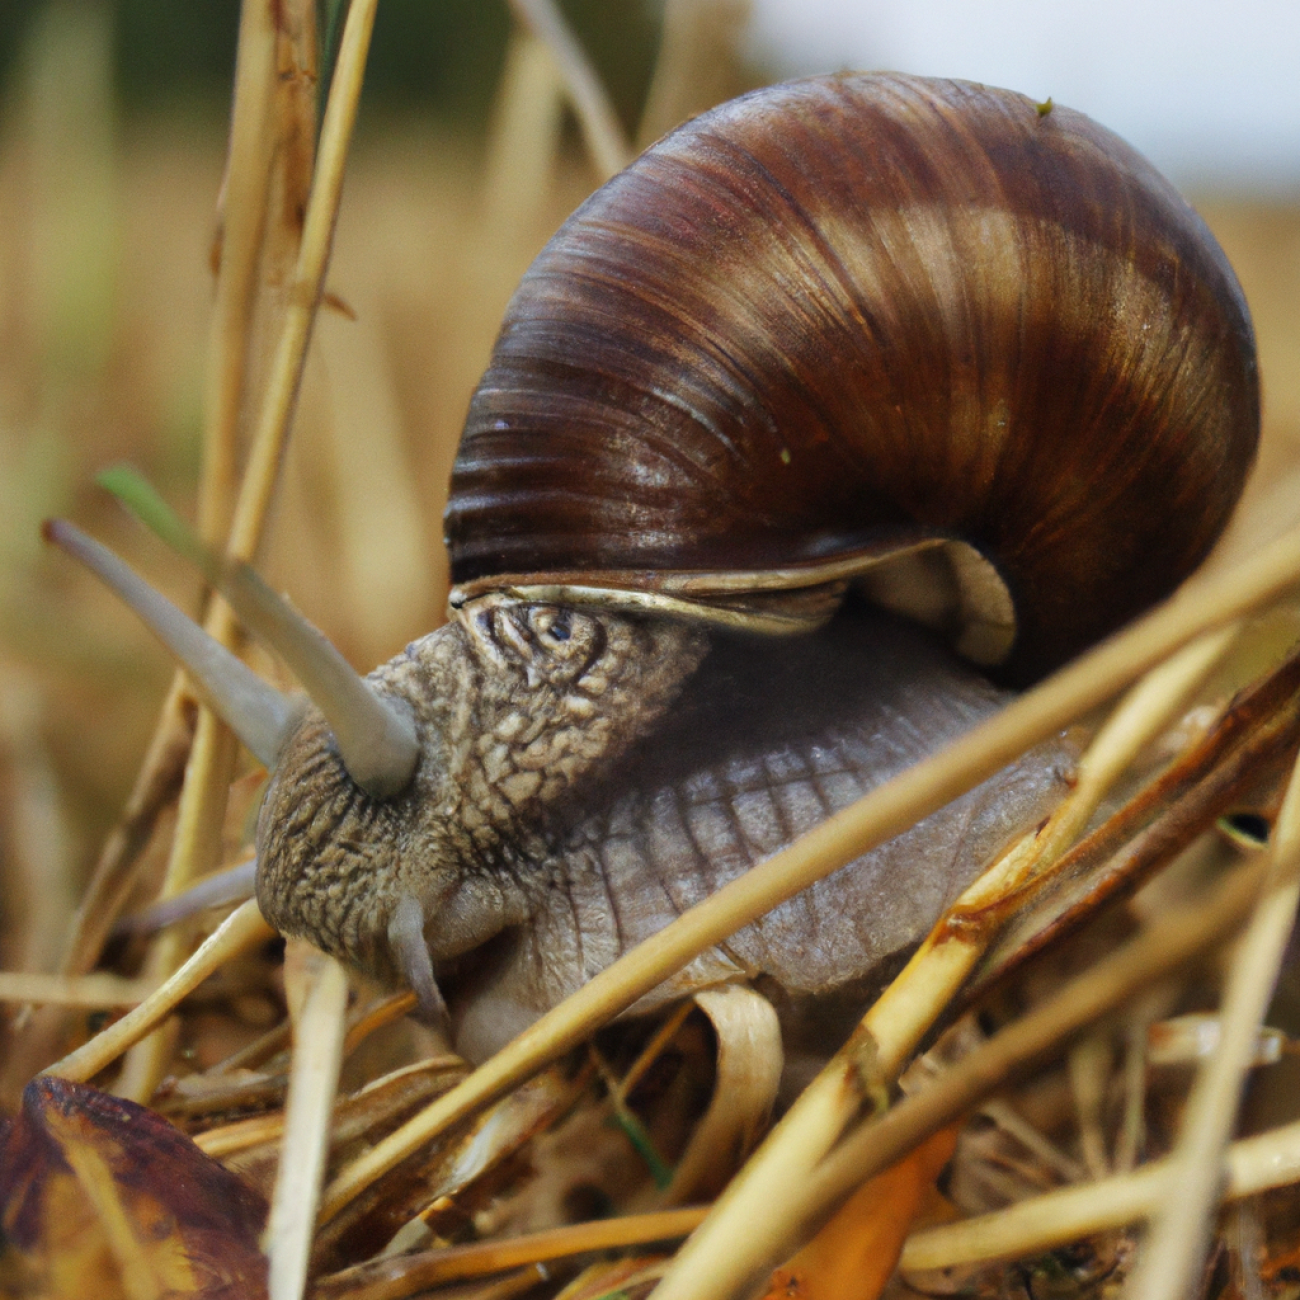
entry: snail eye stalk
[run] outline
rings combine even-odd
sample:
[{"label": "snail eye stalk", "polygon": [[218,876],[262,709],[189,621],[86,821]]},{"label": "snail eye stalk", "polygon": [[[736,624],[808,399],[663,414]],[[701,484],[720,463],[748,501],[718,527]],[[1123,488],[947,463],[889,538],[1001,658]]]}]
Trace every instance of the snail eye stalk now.
[{"label": "snail eye stalk", "polygon": [[400,704],[377,694],[317,629],[266,584],[246,562],[229,560],[208,548],[177,516],[138,473],[126,466],[102,473],[98,481],[175,551],[195,565],[211,585],[226,599],[249,632],[282,658],[331,725],[346,770],[359,787],[375,798],[390,798],[408,786],[418,758],[418,744],[410,712]]},{"label": "snail eye stalk", "polygon": [[263,681],[251,669],[133,571],[118,556],[65,520],[48,520],[43,527],[43,536],[100,577],[143,621],[187,669],[209,704],[229,725],[243,744],[270,769],[301,718],[302,706]]}]

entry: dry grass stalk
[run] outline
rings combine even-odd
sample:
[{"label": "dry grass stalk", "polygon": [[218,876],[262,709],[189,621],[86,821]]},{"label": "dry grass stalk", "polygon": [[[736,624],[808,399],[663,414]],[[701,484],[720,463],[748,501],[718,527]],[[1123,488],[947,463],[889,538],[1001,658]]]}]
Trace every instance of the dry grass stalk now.
[{"label": "dry grass stalk", "polygon": [[[161,893],[164,898],[179,894],[190,882],[217,866],[220,849],[220,829],[237,751],[237,742],[223,722],[209,710],[201,708],[179,803],[177,825]],[[174,1044],[164,1035],[154,1035],[131,1047],[115,1088],[119,1095],[144,1103],[150,1098],[166,1070]],[[164,980],[183,963],[189,927],[177,926],[161,932],[151,947],[144,969],[145,977],[156,982]]]},{"label": "dry grass stalk", "polygon": [[[1153,926],[1148,933],[1104,961],[960,1061],[939,1080],[849,1136],[825,1159],[803,1160],[793,1142],[781,1142],[774,1165],[800,1190],[783,1198],[779,1213],[765,1211],[761,1198],[747,1196],[750,1231],[739,1236],[699,1231],[679,1254],[662,1285],[659,1298],[737,1295],[799,1245],[859,1184],[889,1166],[945,1124],[953,1122],[1009,1078],[1153,982],[1227,937],[1242,919],[1258,891],[1261,871],[1242,868],[1211,898]],[[837,1126],[841,1115],[834,1106],[805,1107],[797,1126],[807,1141],[815,1141]],[[725,1210],[742,1199],[729,1189],[718,1205]],[[726,1223],[730,1216],[715,1209],[711,1223]]]},{"label": "dry grass stalk", "polygon": [[[258,202],[258,207],[229,214],[235,245],[225,276],[220,274],[205,428],[205,462],[200,491],[200,523],[218,537],[230,524],[241,407],[250,399],[248,354],[258,302],[255,291],[264,251],[269,264],[296,250],[299,236],[295,219],[287,236],[269,219],[268,202],[274,190],[269,165],[276,154],[282,171],[294,176],[302,172],[293,153],[312,142],[299,128],[297,106],[279,94],[281,47],[285,41],[315,50],[314,10],[311,5],[269,6],[261,0],[249,0],[243,8],[251,29],[246,41],[241,29],[241,53],[248,53],[246,115],[233,119],[228,182],[240,202]],[[160,894],[163,899],[176,895],[218,864],[221,825],[238,750],[233,734],[215,714],[201,705],[180,799],[177,828]],[[118,1094],[143,1102],[151,1096],[168,1067],[173,1044],[158,1034],[131,1048],[116,1086]],[[186,935],[183,926],[164,931],[151,946],[145,972],[154,979],[166,978],[184,959]],[[208,628],[223,644],[233,647],[241,636],[224,605],[217,601],[209,612]],[[225,279],[229,296],[223,301],[221,279]],[[231,540],[255,546],[255,538]],[[267,505],[258,510],[258,530]]]},{"label": "dry grass stalk", "polygon": [[[387,1117],[411,1091],[435,1092],[445,1090],[454,1077],[463,1076],[467,1068],[460,1058],[448,1055],[423,1060],[373,1080],[358,1092],[336,1103],[330,1122],[331,1143],[346,1142],[369,1131],[378,1115]],[[275,1110],[244,1120],[238,1120],[195,1134],[195,1143],[205,1152],[220,1159],[267,1144],[279,1143],[286,1130],[287,1110]],[[343,1061],[349,1056],[345,1039]]]},{"label": "dry grass stalk", "polygon": [[[234,558],[252,559],[261,540],[295,407],[316,310],[321,298],[342,189],[343,168],[354,125],[376,4],[359,0],[349,8],[321,132],[316,174],[309,196],[295,266],[289,284],[280,330],[242,482],[234,504],[227,549]],[[176,893],[212,867],[237,747],[225,724],[202,708],[180,805],[178,831],[163,888],[163,897]],[[142,1101],[150,1097],[165,1070],[170,1053],[163,1039],[134,1048],[125,1065],[118,1091]],[[174,931],[163,934],[151,954],[149,973],[160,977],[176,967],[181,951],[181,935]],[[215,600],[205,625],[222,644],[233,646],[242,635],[226,603]],[[295,115],[281,137],[303,140]],[[301,20],[294,28],[315,33],[311,20]]]},{"label": "dry grass stalk", "polygon": [[563,80],[570,102],[578,119],[590,158],[602,182],[623,169],[632,158],[632,150],[604,87],[554,0],[510,0],[512,12],[549,50]]},{"label": "dry grass stalk", "polygon": [[717,1072],[712,1097],[673,1173],[663,1198],[670,1204],[717,1195],[731,1174],[736,1153],[750,1151],[770,1119],[781,1081],[783,1054],[780,1027],[774,1008],[761,994],[742,984],[701,991],[693,999],[709,1018],[718,1040]]},{"label": "dry grass stalk", "polygon": [[798,1207],[791,1207],[791,1217],[814,1222],[866,1178],[891,1164],[920,1140],[955,1119],[1028,1066],[1151,985],[1229,938],[1252,910],[1266,875],[1266,865],[1257,861],[1244,864],[1206,894],[1157,918],[1139,937],[1106,958],[966,1056],[927,1087],[846,1138],[819,1167]]},{"label": "dry grass stalk", "polygon": [[63,974],[81,974],[93,968],[135,882],[134,869],[156,823],[159,813],[178,793],[193,742],[197,708],[189,692],[183,673],[178,672],[162,707],[155,731],[120,819],[103,846],[88,885],[70,925],[60,969]]},{"label": "dry grass stalk", "polygon": [[348,1029],[343,1048],[344,1057],[348,1056],[371,1034],[412,1012],[417,1006],[416,996],[408,991],[400,991],[378,1000],[365,1011]]},{"label": "dry grass stalk", "polygon": [[1211,1217],[1217,1207],[1221,1188],[1223,1155],[1231,1139],[1246,1075],[1255,1054],[1259,1028],[1267,1009],[1300,902],[1300,765],[1293,771],[1274,831],[1270,869],[1261,898],[1233,956],[1220,1008],[1221,1033],[1218,1047],[1199,1072],[1188,1103],[1182,1134],[1169,1162],[1179,1197],[1166,1203],[1155,1220],[1131,1289],[1136,1300],[1175,1300],[1186,1293],[1201,1270],[1212,1233]]},{"label": "dry grass stalk", "polygon": [[749,17],[749,0],[665,0],[659,56],[637,130],[637,149],[644,149],[668,131],[694,115],[734,96],[744,88],[736,74],[733,52],[740,46]]},{"label": "dry grass stalk", "polygon": [[[248,399],[248,351],[254,323],[273,156],[285,133],[275,114],[282,28],[297,12],[258,0],[243,0],[230,137],[223,194],[215,295],[206,380],[203,461],[199,498],[199,530],[208,541],[219,542],[228,526],[234,496],[241,416]],[[195,704],[179,669],[120,829],[106,846],[71,932],[64,964],[67,969],[87,969],[95,963],[132,882],[131,870],[160,806],[174,793],[181,766],[189,762]],[[215,789],[224,770],[228,787],[230,758],[213,771],[205,798],[199,799],[199,778],[193,778],[189,821],[211,822],[224,804],[224,789]],[[187,853],[174,853],[162,894],[178,893],[203,867]],[[152,963],[164,975],[177,965],[176,939],[169,936],[159,943]],[[314,26],[297,40],[299,50],[314,49]]]},{"label": "dry grass stalk", "polygon": [[[932,1272],[976,1264],[1025,1258],[1093,1235],[1141,1222],[1180,1198],[1172,1193],[1180,1188],[1174,1159],[1150,1162],[1139,1169],[1078,1186],[1062,1188],[1016,1204],[1004,1210],[914,1233],[905,1245],[899,1267],[906,1273]],[[1300,1181],[1300,1125],[1299,1121],[1231,1144],[1224,1154],[1225,1176],[1220,1197],[1227,1202]]]},{"label": "dry grass stalk", "polygon": [[[1199,638],[1152,671],[1122,700],[1079,761],[1077,781],[1070,794],[1040,831],[1015,845],[962,895],[863,1019],[859,1033],[799,1097],[776,1130],[732,1184],[710,1220],[694,1239],[690,1249],[708,1259],[714,1251],[728,1250],[731,1275],[718,1279],[719,1294],[766,1256],[767,1233],[761,1226],[766,1215],[781,1218],[781,1190],[810,1174],[872,1095],[877,1097],[895,1079],[923,1037],[952,1000],[995,935],[988,922],[964,927],[951,919],[965,915],[997,918],[998,903],[1013,897],[1027,881],[1049,872],[1138,753],[1167,725],[1184,700],[1207,675],[1238,633],[1234,624]],[[753,1258],[746,1262],[729,1242],[751,1242]],[[705,1269],[697,1263],[696,1273],[716,1277],[716,1268]]]},{"label": "dry grass stalk", "polygon": [[583,1223],[502,1241],[481,1243],[369,1263],[320,1280],[315,1294],[323,1300],[394,1300],[443,1283],[489,1275],[513,1268],[590,1252],[671,1240],[687,1235],[702,1219],[705,1210],[695,1207]]},{"label": "dry grass stalk", "polygon": [[296,940],[286,955],[286,986],[294,1028],[294,1046],[278,1171],[264,1246],[270,1261],[269,1282],[270,1300],[299,1300],[305,1290],[319,1196],[331,1135],[334,1101],[343,1051],[348,990],[347,974],[338,962]]},{"label": "dry grass stalk", "polygon": [[1037,874],[1049,868],[1079,835],[1107,794],[1145,747],[1175,720],[1179,709],[1225,655],[1241,631],[1236,621],[1199,637],[1147,673],[1119,703],[1079,760],[1073,789],[1039,837],[1033,866],[1026,874]]},{"label": "dry grass stalk", "polygon": [[[1261,782],[1284,780],[1300,733],[1300,660],[1293,651],[1282,663],[1236,695],[1202,735],[1196,728],[1188,745],[1162,773],[1067,854],[1050,874],[1027,882],[1025,888],[999,906],[1005,924],[961,996],[967,1005],[1080,923],[1121,890],[1136,888],[1182,852],[1225,811],[1257,795]],[[980,921],[977,915],[962,919],[963,926]]]},{"label": "dry grass stalk", "polygon": [[0,972],[0,1002],[23,1002],[94,1008],[99,1007],[134,1006],[146,999],[157,986],[148,980],[126,978],[105,973],[77,976],[51,975],[11,972]]},{"label": "dry grass stalk", "polygon": [[285,1129],[285,1114],[277,1111],[195,1135],[195,1143],[206,1153],[218,1159],[267,1143],[279,1141],[283,1136]]},{"label": "dry grass stalk", "polygon": [[517,28],[511,34],[502,78],[497,92],[483,173],[483,217],[490,225],[493,240],[518,244],[535,223],[552,182],[563,117],[563,83],[552,53],[544,41],[527,29]]},{"label": "dry grass stalk", "polygon": [[227,549],[232,558],[252,560],[260,542],[298,395],[316,311],[320,303],[341,199],[345,164],[354,129],[376,7],[375,0],[355,0],[349,7],[321,128],[315,172],[303,223],[302,238],[287,296],[288,305],[270,369],[265,396],[253,434],[248,462],[233,516]]},{"label": "dry grass stalk", "polygon": [[79,1081],[88,1081],[164,1020],[188,994],[213,973],[235,957],[273,937],[275,933],[262,917],[254,900],[249,900],[229,916],[180,969],[129,1013],[78,1049],[46,1069],[42,1073]]},{"label": "dry grass stalk", "polygon": [[202,538],[213,546],[224,540],[237,487],[237,459],[241,418],[246,395],[246,373],[257,298],[259,262],[271,180],[271,163],[277,140],[274,110],[279,36],[272,7],[260,0],[244,0],[241,9],[229,151],[220,206],[216,287],[207,357],[203,464],[198,507],[198,528]]}]

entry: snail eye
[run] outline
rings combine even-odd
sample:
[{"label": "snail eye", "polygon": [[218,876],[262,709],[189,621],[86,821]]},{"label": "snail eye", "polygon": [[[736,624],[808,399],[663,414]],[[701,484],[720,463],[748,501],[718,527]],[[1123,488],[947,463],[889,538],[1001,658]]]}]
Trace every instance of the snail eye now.
[{"label": "snail eye", "polygon": [[572,612],[568,609],[552,607],[544,607],[536,611],[533,625],[538,638],[545,644],[561,644],[570,640],[572,635]]},{"label": "snail eye", "polygon": [[570,608],[546,605],[528,607],[527,619],[530,638],[536,648],[532,670],[535,676],[546,680],[556,687],[567,688],[583,676],[599,657],[605,645],[605,635],[600,621],[590,615]]},{"label": "snail eye", "polygon": [[491,611],[485,628],[495,652],[501,659],[522,670],[532,684],[545,681],[557,686],[570,684],[582,675],[599,655],[605,641],[599,621],[587,614],[563,606],[540,605],[501,605]]},{"label": "snail eye", "polygon": [[555,682],[567,681],[579,675],[599,651],[603,638],[598,620],[569,608],[546,605],[529,607],[526,612],[529,638],[536,648],[537,666],[546,677]]}]

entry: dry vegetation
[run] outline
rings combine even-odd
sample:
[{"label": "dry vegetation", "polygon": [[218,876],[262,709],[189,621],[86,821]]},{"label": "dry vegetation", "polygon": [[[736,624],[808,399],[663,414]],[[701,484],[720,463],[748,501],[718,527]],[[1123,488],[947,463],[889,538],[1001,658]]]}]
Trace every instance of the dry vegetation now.
[{"label": "dry vegetation", "polygon": [[[187,608],[199,609],[198,583],[93,486],[95,472],[120,459],[135,462],[182,512],[196,517],[224,140],[181,121],[117,121],[108,84],[106,30],[91,7],[60,6],[34,37],[0,115],[0,968],[42,973],[86,965],[64,951],[74,910],[155,730],[171,671],[162,652],[94,581],[41,549],[37,525],[46,514],[70,514],[126,555]],[[516,39],[487,146],[440,134],[426,123],[364,123],[351,160],[328,280],[261,565],[358,665],[370,667],[440,621],[447,584],[439,521],[461,418],[512,286],[548,234],[599,177],[563,130],[562,82],[537,41]],[[552,1264],[547,1287],[571,1295],[644,1294],[662,1270],[662,1241],[684,1236],[699,1216],[666,1208],[717,1194],[737,1145],[761,1127],[770,1092],[761,1050],[770,1025],[747,996],[714,1001],[566,1055],[468,1130],[465,1120],[351,1198],[335,1195],[311,1249],[320,1296],[397,1296],[484,1275],[473,1294],[509,1296],[539,1285],[538,1259],[581,1260]],[[975,1095],[930,1125],[940,1136],[853,1203],[848,1230],[773,1282],[782,1295],[874,1295],[872,1269],[912,1226],[976,1214],[1128,1171],[1173,1149],[1198,1058],[1187,1044],[1215,1018],[1227,957],[1208,936],[1195,975],[1171,982],[1157,957],[1117,1015],[1046,1055],[1039,1072],[998,1096]],[[269,1199],[275,1186],[290,1058],[285,1013],[322,1019],[298,1040],[323,1044],[345,1031],[329,1179],[466,1075],[435,1038],[374,989],[330,983],[330,970],[291,944],[288,959],[250,923],[237,953],[171,1017],[149,1060],[95,1074],[97,1085],[146,1101]],[[1213,197],[1199,205],[1236,265],[1256,317],[1266,395],[1264,448],[1241,515],[1215,563],[1224,570],[1300,519],[1300,208]],[[1048,1204],[1010,1263],[936,1265],[979,1255],[915,1239],[895,1292],[1074,1295],[1117,1289],[1132,1270],[1137,1237],[1126,1225],[1169,1194],[1164,1184],[1130,1204],[1117,1184],[1103,1200],[1137,1207],[1103,1230],[1085,1214],[1057,1245]],[[967,1059],[988,1033],[1060,991],[1074,974],[1175,907],[1199,876],[1237,853],[1214,833],[1134,904],[1002,988],[905,1076],[905,1092],[924,1098],[927,1071]],[[1300,1288],[1300,1211],[1286,1191],[1246,1199],[1225,1216],[1199,1286],[1218,1295],[1295,1296]],[[268,116],[282,151],[259,265],[265,288],[250,327],[258,340],[240,411],[245,447],[278,333],[298,234],[291,200],[303,172],[307,96],[277,99]],[[34,1012],[11,993],[0,1034],[0,1081],[10,1114],[27,1079],[141,995],[138,984],[90,989],[88,1009]],[[1232,692],[1276,668],[1295,639],[1296,611],[1285,608],[1251,623],[1191,701],[1192,714],[1142,753],[1148,768],[1198,739]],[[1296,1121],[1297,1073],[1288,1035],[1300,1034],[1300,975],[1285,969],[1272,1012],[1281,1059],[1255,1071],[1241,1133]],[[648,132],[734,87],[722,48],[697,35],[666,47]],[[238,770],[228,809],[211,811],[206,866],[235,860],[247,840],[258,774]],[[157,980],[222,919],[211,914],[147,958],[143,941],[111,946],[109,971]],[[176,793],[172,788],[122,901],[129,911],[156,895],[171,855]],[[1247,807],[1276,816],[1288,749],[1261,761]],[[297,1086],[327,1109],[333,1087],[328,1050]],[[902,1069],[915,1045],[881,1015],[879,1040]],[[456,1249],[361,1266],[392,1240],[404,1247]],[[730,11],[703,1],[680,10],[714,15],[713,40],[725,42]],[[594,1264],[596,1250],[631,1244],[631,1262]],[[767,1189],[815,1181],[797,1163]],[[174,736],[188,736],[190,714],[172,709]],[[531,1232],[552,1233],[510,1249],[500,1243]]]}]

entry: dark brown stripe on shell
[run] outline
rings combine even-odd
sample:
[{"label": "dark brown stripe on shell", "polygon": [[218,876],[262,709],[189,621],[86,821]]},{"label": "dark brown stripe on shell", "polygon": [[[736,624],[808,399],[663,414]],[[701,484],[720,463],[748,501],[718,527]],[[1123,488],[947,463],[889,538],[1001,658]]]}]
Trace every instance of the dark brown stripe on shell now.
[{"label": "dark brown stripe on shell", "polygon": [[504,573],[655,569],[752,569],[839,554],[905,524],[969,539],[997,563],[1016,599],[1020,627],[1008,675],[1024,680],[1044,672],[1162,596],[1198,563],[1227,518],[1251,459],[1259,418],[1250,318],[1230,267],[1198,217],[1151,167],[1118,138],[1067,108],[1042,116],[1027,97],[962,83],[895,76],[844,75],[789,84],[739,99],[680,128],[591,198],[546,247],[516,294],[466,426],[446,522],[456,582]]}]

